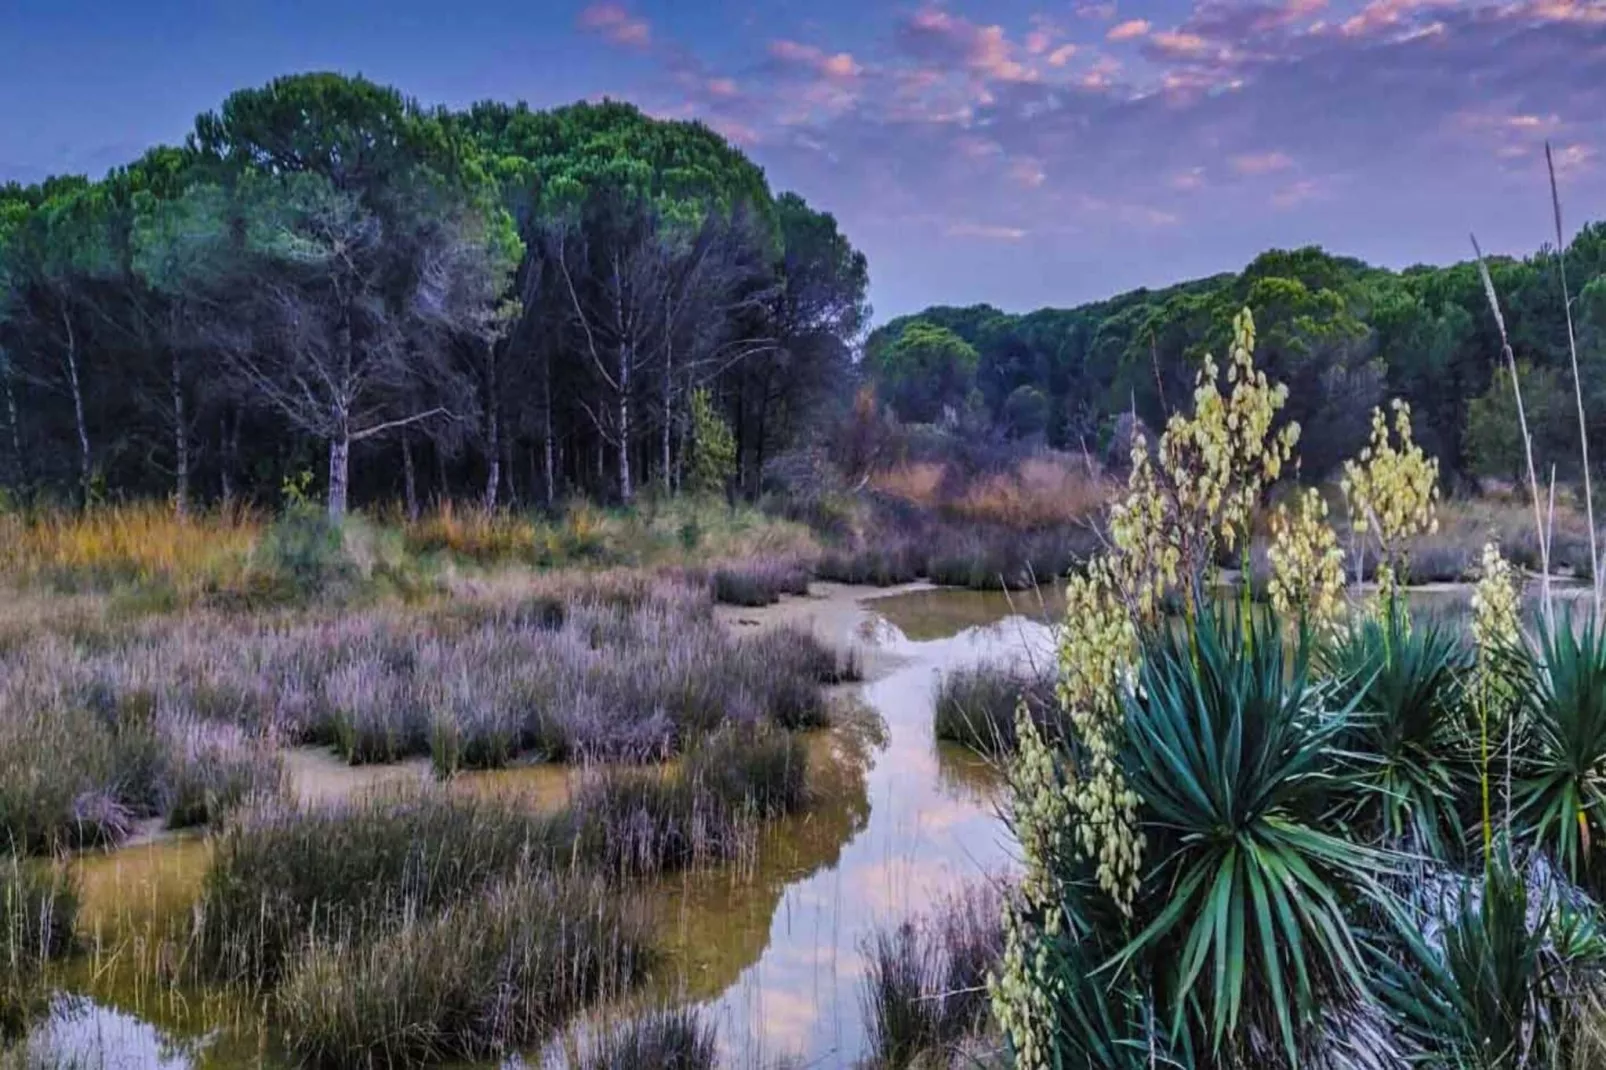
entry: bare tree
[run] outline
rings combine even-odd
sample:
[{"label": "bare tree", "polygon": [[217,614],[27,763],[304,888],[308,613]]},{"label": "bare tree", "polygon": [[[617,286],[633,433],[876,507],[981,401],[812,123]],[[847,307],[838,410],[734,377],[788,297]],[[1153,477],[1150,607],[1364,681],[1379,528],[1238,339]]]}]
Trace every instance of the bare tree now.
[{"label": "bare tree", "polygon": [[235,278],[235,289],[246,312],[242,326],[219,327],[216,336],[250,388],[300,430],[329,442],[328,514],[338,522],[347,510],[351,446],[383,434],[452,415],[446,405],[425,403],[429,383],[445,381],[430,366],[440,356],[438,341],[455,328],[472,335],[480,309],[453,323],[467,289],[448,276],[465,263],[463,234],[426,210],[415,213],[405,234],[401,217],[394,212],[390,230],[357,198],[310,174],[276,181],[271,195],[257,192],[246,228],[244,270]]}]

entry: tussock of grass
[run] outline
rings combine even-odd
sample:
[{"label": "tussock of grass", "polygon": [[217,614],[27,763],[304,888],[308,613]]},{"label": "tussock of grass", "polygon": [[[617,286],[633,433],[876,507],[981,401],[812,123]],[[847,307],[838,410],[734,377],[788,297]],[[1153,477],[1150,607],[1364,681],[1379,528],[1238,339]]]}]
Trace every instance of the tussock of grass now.
[{"label": "tussock of grass", "polygon": [[200,968],[213,979],[249,983],[275,979],[291,952],[306,944],[360,941],[390,928],[408,914],[440,908],[516,871],[528,858],[549,856],[560,834],[555,823],[497,802],[427,792],[384,795],[349,805],[303,809],[274,806],[257,809],[219,837],[198,907],[196,934]]},{"label": "tussock of grass", "polygon": [[281,781],[279,760],[271,751],[233,725],[209,723],[158,704],[149,691],[76,671],[83,667],[70,648],[56,640],[0,656],[0,853],[13,850],[32,855],[121,841],[144,819],[159,818],[172,828],[213,822],[251,796],[278,791]]},{"label": "tussock of grass", "polygon": [[1024,697],[1036,723],[1053,731],[1051,721],[1057,714],[1054,674],[1047,669],[1037,671],[1025,666],[1001,665],[984,665],[946,673],[939,683],[935,705],[934,726],[936,738],[957,743],[987,755],[1001,755],[1013,753],[1018,743],[1015,718],[1018,703]]},{"label": "tussock of grass", "polygon": [[807,752],[801,741],[784,732],[733,728],[713,737],[689,754],[677,773],[614,773],[600,777],[576,794],[570,819],[575,837],[571,858],[620,878],[645,877],[737,859],[751,852],[760,822],[800,811],[807,803]]},{"label": "tussock of grass", "polygon": [[547,1034],[579,1006],[626,991],[642,974],[650,956],[645,925],[594,882],[521,871],[481,895],[452,904],[436,916],[410,921],[370,942],[319,944],[299,956],[277,994],[289,1044],[310,1065],[338,1067],[414,1065],[497,1056],[530,1045]]},{"label": "tussock of grass", "polygon": [[754,607],[777,603],[783,595],[808,595],[810,568],[800,559],[767,556],[745,561],[725,563],[714,567],[710,575],[715,601],[725,604]]},{"label": "tussock of grass", "polygon": [[977,885],[940,904],[932,914],[910,919],[892,928],[877,929],[865,942],[864,949],[869,964],[860,992],[869,1025],[871,1057],[866,1065],[881,1070],[902,1070],[907,1067],[949,1065],[949,1059],[966,1039],[984,1027],[989,1016],[985,983],[988,972],[996,967],[1003,948],[998,892],[989,885]]},{"label": "tussock of grass", "polygon": [[693,1008],[666,1008],[635,1018],[588,1045],[580,1057],[577,1070],[693,1070],[714,1070],[719,1065],[716,1030]]}]

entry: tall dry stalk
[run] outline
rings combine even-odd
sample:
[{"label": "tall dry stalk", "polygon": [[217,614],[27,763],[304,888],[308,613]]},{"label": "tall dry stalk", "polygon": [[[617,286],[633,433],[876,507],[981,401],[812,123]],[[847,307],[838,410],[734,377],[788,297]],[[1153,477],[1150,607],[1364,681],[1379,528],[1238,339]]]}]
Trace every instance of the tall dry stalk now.
[{"label": "tall dry stalk", "polygon": [[1598,550],[1592,495],[1592,478],[1589,455],[1587,429],[1579,368],[1575,330],[1571,310],[1571,298],[1565,270],[1565,243],[1559,194],[1551,147],[1547,140],[1545,148],[1556,237],[1556,253],[1559,278],[1562,291],[1580,435],[1587,518],[1589,534],[1595,616],[1597,620],[1601,617],[1603,590],[1601,575],[1602,563]]},{"label": "tall dry stalk", "polygon": [[1547,532],[1540,500],[1540,493],[1533,453],[1533,442],[1526,418],[1515,359],[1496,291],[1484,256],[1474,234],[1470,236],[1480,274],[1502,343],[1502,356],[1506,363],[1510,374],[1525,452],[1534,514],[1536,535],[1539,541],[1541,559],[1543,610],[1548,625],[1553,623],[1553,610],[1551,602],[1551,568]]}]

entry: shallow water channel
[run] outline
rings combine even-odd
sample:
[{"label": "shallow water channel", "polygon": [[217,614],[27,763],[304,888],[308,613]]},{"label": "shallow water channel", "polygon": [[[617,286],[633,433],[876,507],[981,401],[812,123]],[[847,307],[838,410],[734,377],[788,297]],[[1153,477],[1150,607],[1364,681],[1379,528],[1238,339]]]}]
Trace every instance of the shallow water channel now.
[{"label": "shallow water channel", "polygon": [[[731,1066],[748,1067],[791,1056],[807,1067],[848,1068],[865,1053],[865,1017],[860,1001],[861,943],[874,928],[928,909],[963,886],[1009,870],[1014,852],[996,813],[998,781],[994,770],[967,752],[935,742],[932,732],[933,699],[940,673],[985,661],[1050,656],[1050,635],[1041,601],[970,592],[921,590],[885,594],[828,587],[815,598],[791,600],[774,613],[739,610],[728,617],[733,628],[763,627],[775,618],[808,621],[822,637],[859,647],[867,669],[867,682],[841,689],[840,702],[872,712],[871,742],[839,732],[814,739],[816,782],[825,798],[806,815],[767,828],[754,857],[734,866],[676,877],[647,894],[667,956],[644,1000],[697,1002],[716,1024]],[[88,950],[67,971],[52,1013],[27,1041],[35,1066],[119,1069],[282,1065],[270,1024],[258,1010],[210,992],[175,990],[159,980],[173,969],[163,937],[185,926],[210,855],[208,841],[198,837],[158,840],[82,857],[77,863],[84,897],[80,923]],[[330,760],[302,752],[290,762],[300,793],[311,800],[340,794],[342,776],[405,780],[427,774],[420,765],[354,774]],[[517,790],[537,806],[562,801],[564,774],[545,768],[458,779],[460,790]]]}]

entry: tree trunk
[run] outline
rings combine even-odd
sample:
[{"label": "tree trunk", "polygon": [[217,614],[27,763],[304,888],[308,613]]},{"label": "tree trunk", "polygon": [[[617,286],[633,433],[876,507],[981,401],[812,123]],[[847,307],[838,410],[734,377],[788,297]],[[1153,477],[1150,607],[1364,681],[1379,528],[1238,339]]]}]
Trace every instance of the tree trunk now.
[{"label": "tree trunk", "polygon": [[497,507],[499,485],[501,481],[501,450],[499,421],[494,413],[489,417],[487,461],[487,476],[483,496],[484,505],[487,510],[493,510]]},{"label": "tree trunk", "polygon": [[12,470],[19,486],[24,480],[25,468],[21,442],[19,418],[13,383],[10,361],[4,350],[0,348],[0,388],[3,386],[12,458]]},{"label": "tree trunk", "polygon": [[438,505],[446,502],[449,496],[449,484],[447,467],[444,453],[437,444],[435,448],[437,482],[436,499]]},{"label": "tree trunk", "polygon": [[66,343],[64,353],[65,363],[74,409],[75,423],[79,445],[80,477],[82,504],[89,505],[92,488],[92,460],[78,367],[76,340],[69,315],[64,305],[62,312]]},{"label": "tree trunk", "polygon": [[190,465],[188,431],[182,381],[182,362],[179,349],[174,347],[171,360],[171,381],[175,444],[175,513],[181,519],[188,515],[189,499]]},{"label": "tree trunk", "polygon": [[347,511],[350,445],[350,431],[343,427],[330,440],[329,459],[328,516],[331,522],[337,525],[342,522]]},{"label": "tree trunk", "polygon": [[550,349],[543,347],[542,376],[543,380],[542,401],[542,418],[545,484],[544,489],[545,503],[549,510],[555,505],[555,454],[553,429],[551,355]]},{"label": "tree trunk", "polygon": [[414,460],[409,434],[404,431],[402,437],[402,443],[405,505],[408,521],[416,521],[419,516],[419,508]]},{"label": "tree trunk", "polygon": [[630,396],[630,379],[631,363],[630,348],[628,344],[620,346],[618,385],[619,389],[618,409],[619,483],[621,499],[626,505],[633,501],[633,490],[630,454],[631,415]]},{"label": "tree trunk", "polygon": [[665,371],[663,393],[663,424],[661,432],[661,460],[665,492],[672,491],[672,459],[671,442],[673,418],[672,402],[673,398],[673,354],[672,343],[666,343],[665,352]]},{"label": "tree trunk", "polygon": [[493,510],[497,507],[498,492],[501,479],[502,451],[500,417],[498,399],[498,387],[494,347],[490,354],[486,377],[487,453],[488,468],[484,496],[484,505],[487,510]]},{"label": "tree trunk", "polygon": [[231,436],[228,413],[226,410],[220,420],[220,471],[221,491],[223,507],[226,511],[233,507],[235,496],[235,490],[233,479],[235,448],[239,418],[236,412],[234,424],[236,434]]}]

